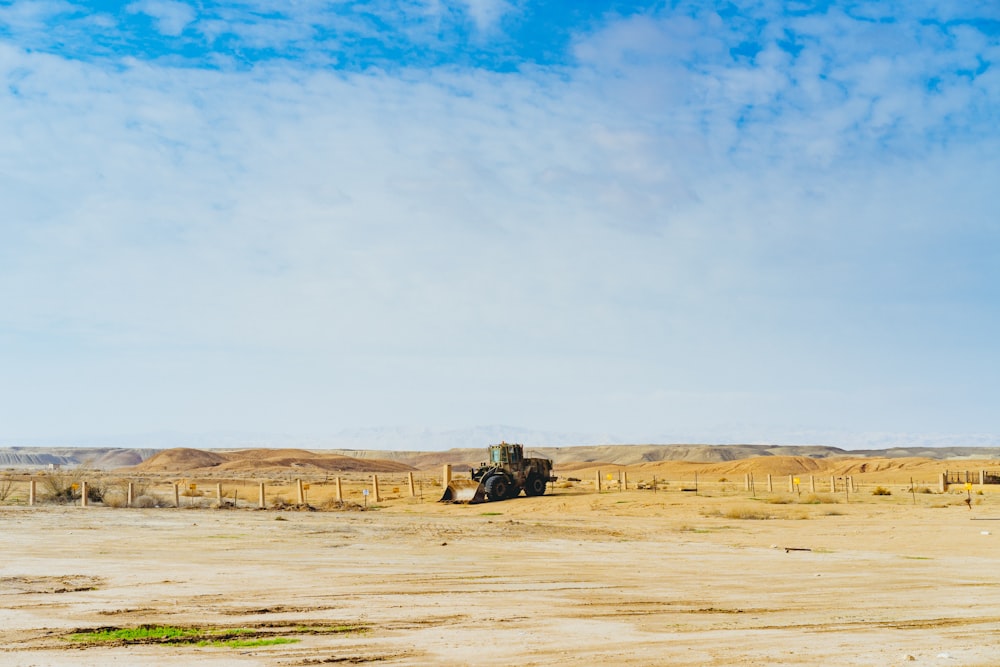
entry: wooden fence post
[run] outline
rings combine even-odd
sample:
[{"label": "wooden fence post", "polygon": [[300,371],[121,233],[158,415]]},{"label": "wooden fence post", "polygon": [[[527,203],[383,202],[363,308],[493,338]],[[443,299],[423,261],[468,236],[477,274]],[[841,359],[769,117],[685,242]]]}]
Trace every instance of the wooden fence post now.
[{"label": "wooden fence post", "polygon": [[408,481],[409,493],[410,497],[416,497],[414,482],[414,477],[412,472],[408,472]]},{"label": "wooden fence post", "polygon": [[622,470],[622,490],[628,490],[628,480],[627,471]]},{"label": "wooden fence post", "polygon": [[218,507],[222,507],[223,503],[222,492],[222,484],[218,482],[216,487],[217,503]]},{"label": "wooden fence post", "polygon": [[810,492],[812,493],[816,493],[816,486],[815,477],[814,475],[810,475]]},{"label": "wooden fence post", "polygon": [[442,474],[442,486],[443,488],[447,487],[450,483],[452,479],[452,466],[449,464],[444,464]]},{"label": "wooden fence post", "polygon": [[339,502],[343,502],[342,482],[339,476],[336,479],[336,500]]},{"label": "wooden fence post", "polygon": [[265,487],[265,483],[260,481],[259,486],[259,490],[258,505],[260,509],[266,509]]},{"label": "wooden fence post", "polygon": [[134,503],[134,484],[130,481],[127,485],[126,507],[132,507]]},{"label": "wooden fence post", "polygon": [[381,502],[378,478],[377,474],[373,474],[372,476],[373,498],[373,502]]},{"label": "wooden fence post", "polygon": [[948,488],[948,484],[947,477],[946,473],[941,473],[939,476],[939,492],[943,493],[947,492]]},{"label": "wooden fence post", "polygon": [[37,484],[36,480],[32,478],[29,482],[29,506],[34,506],[36,502]]},{"label": "wooden fence post", "polygon": [[179,484],[174,482],[174,489],[175,507],[180,508],[180,501]]},{"label": "wooden fence post", "polygon": [[769,493],[773,492],[773,486],[772,475],[769,473],[767,476],[767,489]]},{"label": "wooden fence post", "polygon": [[81,507],[88,507],[88,489],[86,481],[82,481],[80,486],[81,490]]},{"label": "wooden fence post", "polygon": [[599,494],[602,490],[602,486],[601,473],[599,469],[596,473],[596,490]]}]

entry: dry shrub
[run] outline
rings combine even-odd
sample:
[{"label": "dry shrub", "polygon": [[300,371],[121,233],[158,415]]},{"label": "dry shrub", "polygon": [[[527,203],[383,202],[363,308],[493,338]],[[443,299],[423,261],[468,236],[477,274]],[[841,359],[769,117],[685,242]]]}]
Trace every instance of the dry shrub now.
[{"label": "dry shrub", "polygon": [[144,494],[138,496],[134,499],[133,506],[137,508],[151,508],[159,506],[157,499],[153,496]]},{"label": "dry shrub", "polygon": [[794,502],[793,498],[786,496],[776,496],[765,499],[768,504],[790,504]]},{"label": "dry shrub", "polygon": [[127,495],[118,489],[112,489],[105,492],[103,499],[103,505],[114,508],[121,508],[127,506]]},{"label": "dry shrub", "polygon": [[373,509],[375,505],[364,506],[355,502],[345,501],[338,501],[332,498],[330,498],[320,505],[319,509],[323,511],[364,511],[367,509]]},{"label": "dry shrub", "polygon": [[727,509],[721,516],[729,519],[748,520],[765,520],[773,518],[771,514],[758,508],[740,507]]},{"label": "dry shrub", "polygon": [[839,498],[834,497],[828,494],[818,494],[812,493],[803,497],[800,502],[803,504],[836,504],[840,502]]},{"label": "dry shrub", "polygon": [[13,479],[5,476],[3,479],[0,479],[0,502],[5,502],[11,493],[13,488]]},{"label": "dry shrub", "polygon": [[81,468],[68,471],[52,471],[44,473],[40,478],[42,490],[40,500],[60,504],[66,504],[73,503],[79,500],[83,482],[87,482],[87,491],[88,500],[92,502],[102,502],[106,487],[101,482],[93,480],[97,476],[92,470]]}]

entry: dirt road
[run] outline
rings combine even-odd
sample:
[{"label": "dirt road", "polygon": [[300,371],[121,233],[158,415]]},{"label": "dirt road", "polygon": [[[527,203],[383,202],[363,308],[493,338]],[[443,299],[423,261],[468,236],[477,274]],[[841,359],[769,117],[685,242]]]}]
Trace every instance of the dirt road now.
[{"label": "dirt road", "polygon": [[[0,508],[0,665],[304,665],[344,663],[398,665],[996,665],[1000,660],[1000,500],[989,495],[971,510],[947,496],[926,496],[915,507],[894,497],[853,503],[773,504],[748,499],[641,492],[570,494],[556,490],[554,494],[471,507],[409,501],[365,512],[307,512],[193,509],[124,509],[65,507]],[[235,630],[255,638],[282,637],[295,643],[233,646],[216,643],[129,643],[68,636],[100,628],[130,628],[141,625],[187,628],[203,636]]]}]

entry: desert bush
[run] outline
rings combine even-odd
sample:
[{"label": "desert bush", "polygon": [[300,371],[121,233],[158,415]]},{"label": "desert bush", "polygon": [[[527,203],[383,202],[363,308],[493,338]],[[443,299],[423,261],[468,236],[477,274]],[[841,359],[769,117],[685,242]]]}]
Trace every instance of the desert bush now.
[{"label": "desert bush", "polygon": [[118,508],[126,507],[127,503],[127,495],[118,489],[110,489],[104,493],[103,502],[107,507]]},{"label": "desert bush", "polygon": [[755,508],[731,508],[722,513],[722,516],[729,519],[750,520],[765,520],[773,518],[768,512]]},{"label": "desert bush", "polygon": [[133,504],[134,507],[139,508],[150,508],[159,506],[157,499],[151,495],[143,494],[135,497]]},{"label": "desert bush", "polygon": [[5,477],[2,479],[0,479],[0,502],[5,502],[11,493],[13,488],[13,479],[9,477]]},{"label": "desert bush", "polygon": [[881,486],[877,486],[872,492],[872,495],[879,496],[891,496],[893,492]]},{"label": "desert bush", "polygon": [[88,500],[94,502],[102,502],[106,487],[100,482],[94,479],[98,476],[92,471],[81,467],[70,471],[51,471],[43,474],[40,479],[42,489],[41,500],[59,504],[66,504],[79,501],[83,481],[87,481],[87,492]]}]

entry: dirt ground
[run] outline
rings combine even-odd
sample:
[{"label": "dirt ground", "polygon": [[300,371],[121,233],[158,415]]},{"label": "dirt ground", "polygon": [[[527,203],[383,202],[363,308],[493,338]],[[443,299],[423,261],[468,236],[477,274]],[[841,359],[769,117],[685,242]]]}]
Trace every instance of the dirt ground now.
[{"label": "dirt ground", "polygon": [[[976,496],[970,510],[960,494],[904,494],[895,488],[891,496],[774,495],[755,499],[739,494],[636,490],[603,492],[555,488],[546,496],[472,506],[445,505],[407,496],[366,511],[284,511],[247,509],[24,506],[0,507],[0,665],[316,665],[321,664],[446,665],[997,665],[1000,659],[1000,495]],[[101,628],[129,628],[146,624],[216,631],[240,628],[257,636],[290,638],[296,643],[239,647],[189,644],[101,642],[66,638],[72,633]]]}]

